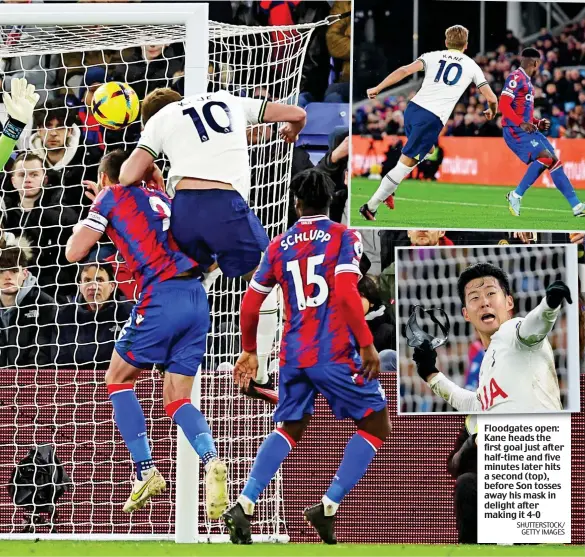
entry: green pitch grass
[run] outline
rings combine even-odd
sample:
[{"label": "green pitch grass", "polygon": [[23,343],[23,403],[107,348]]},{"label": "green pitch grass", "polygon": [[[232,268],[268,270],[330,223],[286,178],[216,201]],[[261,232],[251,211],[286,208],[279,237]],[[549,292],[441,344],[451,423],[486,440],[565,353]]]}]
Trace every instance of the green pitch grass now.
[{"label": "green pitch grass", "polygon": [[[407,180],[400,185],[396,193],[394,211],[381,204],[375,222],[366,221],[359,213],[359,207],[368,201],[379,185],[379,181],[362,178],[353,178],[351,182],[350,226],[410,229],[464,229],[533,231],[538,230],[559,230],[572,231],[585,229],[585,218],[575,218],[566,200],[556,189],[532,188],[524,195],[520,217],[514,217],[509,213],[506,195],[513,187],[467,185]],[[577,191],[581,198],[585,200],[585,192]]]},{"label": "green pitch grass", "polygon": [[0,542],[0,556],[81,556],[85,557],[104,556],[142,557],[157,556],[233,557],[245,556],[274,557],[390,557],[479,557],[582,556],[585,552],[585,546],[543,545],[505,546],[407,545],[339,544],[335,546],[328,546],[316,544],[255,544],[251,546],[236,546],[225,544],[204,545],[196,544],[178,545],[172,542],[126,542],[54,541],[4,541]]}]

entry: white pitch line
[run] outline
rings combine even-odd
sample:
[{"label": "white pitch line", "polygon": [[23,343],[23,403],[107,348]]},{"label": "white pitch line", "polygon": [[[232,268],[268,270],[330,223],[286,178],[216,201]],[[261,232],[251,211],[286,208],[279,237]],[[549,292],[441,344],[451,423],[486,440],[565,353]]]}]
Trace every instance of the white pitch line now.
[{"label": "white pitch line", "polygon": [[[503,209],[507,209],[507,205],[494,205],[463,202],[440,201],[428,200],[405,198],[399,197],[394,198],[398,201],[407,201],[420,203],[424,203],[443,204],[464,206],[483,207],[496,208]],[[532,207],[528,207],[524,209],[527,211],[537,211],[554,212],[570,214],[570,209],[565,210],[555,209],[538,208]]]}]

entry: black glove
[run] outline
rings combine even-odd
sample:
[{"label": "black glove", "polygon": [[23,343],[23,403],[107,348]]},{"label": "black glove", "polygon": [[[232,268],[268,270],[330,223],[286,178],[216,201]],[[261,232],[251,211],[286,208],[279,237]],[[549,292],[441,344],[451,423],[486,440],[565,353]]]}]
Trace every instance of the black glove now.
[{"label": "black glove", "polygon": [[428,376],[434,373],[439,373],[435,366],[437,355],[435,350],[431,346],[429,341],[425,340],[420,347],[416,347],[414,350],[413,359],[416,364],[418,375],[425,381],[427,381]]},{"label": "black glove", "polygon": [[566,284],[562,281],[558,280],[548,286],[546,290],[546,299],[547,303],[550,308],[554,309],[560,306],[563,300],[566,299],[570,305],[572,301],[570,290]]}]

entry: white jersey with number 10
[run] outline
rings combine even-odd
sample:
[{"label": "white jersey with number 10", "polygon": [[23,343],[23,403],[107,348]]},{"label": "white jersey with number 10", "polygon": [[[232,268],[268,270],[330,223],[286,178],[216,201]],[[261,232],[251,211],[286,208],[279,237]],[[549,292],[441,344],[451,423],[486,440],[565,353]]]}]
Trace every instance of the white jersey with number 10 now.
[{"label": "white jersey with number 10", "polygon": [[421,88],[412,100],[416,104],[438,116],[445,125],[455,106],[472,81],[478,88],[488,83],[483,72],[476,62],[460,51],[452,50],[430,52],[422,55],[418,58],[424,65],[425,76]]},{"label": "white jersey with number 10", "polygon": [[171,197],[180,178],[188,177],[231,184],[248,202],[250,183],[250,166],[248,154],[248,143],[246,130],[249,125],[261,123],[266,106],[266,101],[242,97],[237,97],[225,91],[190,96],[181,101],[166,106],[149,119],[143,130],[138,146],[150,153],[156,158],[163,152],[169,160],[170,166],[167,190]]}]

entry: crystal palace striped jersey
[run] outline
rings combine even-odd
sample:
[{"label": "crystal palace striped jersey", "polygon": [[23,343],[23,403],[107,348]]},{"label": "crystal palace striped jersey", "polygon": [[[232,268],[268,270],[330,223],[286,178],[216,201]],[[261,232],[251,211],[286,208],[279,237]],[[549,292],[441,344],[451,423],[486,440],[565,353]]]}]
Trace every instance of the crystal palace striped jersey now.
[{"label": "crystal palace striped jersey", "polygon": [[281,365],[303,368],[334,363],[357,363],[359,359],[355,339],[342,315],[338,300],[335,295],[335,274],[349,272],[361,275],[359,265],[363,250],[360,234],[332,221],[326,216],[302,217],[294,226],[271,242],[249,286],[259,292],[267,293],[278,283],[282,288],[286,316],[280,355]]},{"label": "crystal palace striped jersey", "polygon": [[[521,67],[508,76],[505,82],[503,90],[501,94],[512,98],[512,107],[516,115],[520,117],[523,122],[533,122],[534,100],[534,89],[530,78]],[[505,117],[502,117],[502,126],[515,126],[515,124]]]},{"label": "crystal palace striped jersey", "polygon": [[170,233],[171,200],[163,193],[143,186],[124,186],[117,185],[102,190],[96,198],[83,225],[100,232],[106,232],[125,261],[139,287],[139,291],[154,283],[167,280],[196,266],[195,262],[180,251]]}]

